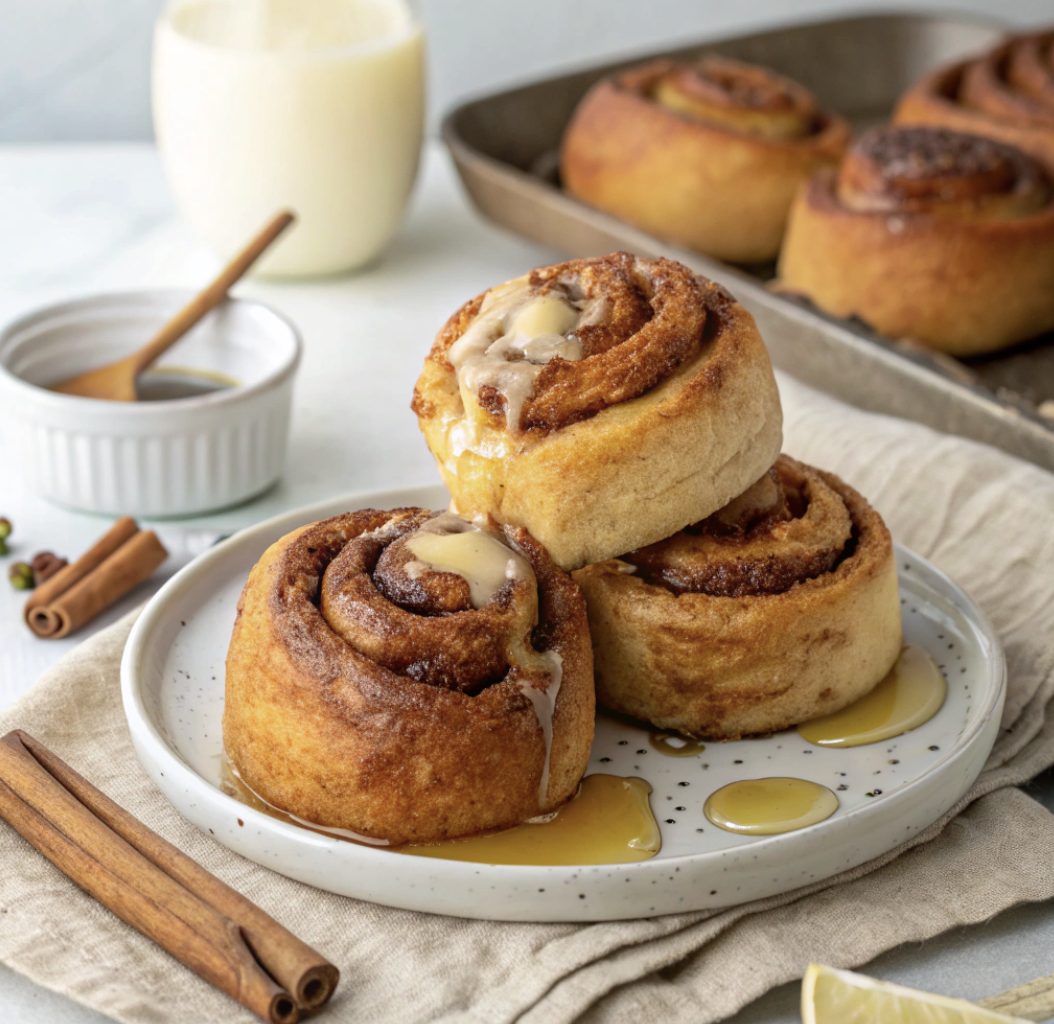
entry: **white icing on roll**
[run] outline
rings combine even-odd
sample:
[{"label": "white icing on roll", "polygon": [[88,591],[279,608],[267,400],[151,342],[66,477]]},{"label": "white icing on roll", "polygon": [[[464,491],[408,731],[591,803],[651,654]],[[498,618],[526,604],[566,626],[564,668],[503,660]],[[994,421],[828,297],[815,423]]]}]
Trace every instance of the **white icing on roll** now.
[{"label": "white icing on roll", "polygon": [[[449,349],[448,358],[456,373],[463,403],[468,412],[478,407],[477,395],[482,387],[491,387],[504,397],[507,429],[517,436],[523,408],[546,364],[557,357],[574,362],[583,358],[583,347],[575,332],[580,328],[601,322],[608,316],[608,301],[586,299],[574,300],[562,292],[554,290],[540,295],[533,291],[524,277],[488,291],[476,317],[463,334]],[[467,434],[460,446],[461,452],[472,446],[472,440]]]},{"label": "white icing on roll", "polygon": [[406,539],[405,546],[416,558],[404,566],[407,575],[416,578],[430,571],[452,572],[461,576],[468,582],[473,608],[483,608],[507,581],[533,578],[533,571],[525,558],[517,553],[486,529],[454,513],[446,512],[428,521]]}]

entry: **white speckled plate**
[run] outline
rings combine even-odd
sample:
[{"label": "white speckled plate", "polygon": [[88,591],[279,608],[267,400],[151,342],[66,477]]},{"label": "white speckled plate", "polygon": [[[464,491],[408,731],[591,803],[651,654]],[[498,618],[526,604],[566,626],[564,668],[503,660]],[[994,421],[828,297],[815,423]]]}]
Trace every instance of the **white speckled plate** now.
[{"label": "white speckled plate", "polygon": [[[709,745],[696,757],[667,757],[650,748],[647,731],[600,716],[589,771],[644,777],[654,789],[650,800],[664,837],[661,853],[647,862],[595,867],[545,867],[486,865],[400,855],[335,839],[276,820],[234,800],[220,790],[223,666],[238,596],[251,567],[269,544],[300,524],[361,507],[446,506],[446,491],[434,487],[355,495],[275,518],[234,536],[185,568],[156,595],[135,625],[122,662],[123,699],[138,757],[155,784],[187,819],[242,855],[288,876],[333,892],[402,908],[476,918],[531,921],[591,921],[639,917],[725,906],[788,891],[872,859],[919,832],[953,805],[976,778],[994,742],[1004,697],[1005,667],[1000,645],[984,616],[954,583],[919,557],[897,548],[906,641],[923,645],[937,660],[949,683],[946,704],[934,718],[916,730],[886,742],[843,750],[813,747],[792,730],[758,740]],[[768,776],[797,776],[835,789],[841,806],[832,818],[804,830],[771,837],[740,836],[713,827],[701,811],[707,795],[731,781]]]}]

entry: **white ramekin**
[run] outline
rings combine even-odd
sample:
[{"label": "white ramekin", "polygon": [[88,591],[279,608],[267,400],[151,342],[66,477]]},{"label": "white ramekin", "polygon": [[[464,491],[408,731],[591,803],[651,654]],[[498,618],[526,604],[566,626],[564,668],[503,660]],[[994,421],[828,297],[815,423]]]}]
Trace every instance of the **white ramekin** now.
[{"label": "white ramekin", "polygon": [[19,318],[0,333],[0,421],[9,458],[13,456],[20,478],[31,491],[64,505],[93,512],[151,517],[190,515],[237,504],[265,490],[279,478],[284,462],[295,374],[302,351],[297,330],[284,318],[261,303],[231,299],[215,310],[161,359],[160,364],[221,373],[239,382],[238,386],[199,396],[168,401],[124,403],[65,396],[46,390],[46,386],[123,357],[145,343],[160,326],[193,296],[190,292],[162,290],[101,295],[51,306]]}]

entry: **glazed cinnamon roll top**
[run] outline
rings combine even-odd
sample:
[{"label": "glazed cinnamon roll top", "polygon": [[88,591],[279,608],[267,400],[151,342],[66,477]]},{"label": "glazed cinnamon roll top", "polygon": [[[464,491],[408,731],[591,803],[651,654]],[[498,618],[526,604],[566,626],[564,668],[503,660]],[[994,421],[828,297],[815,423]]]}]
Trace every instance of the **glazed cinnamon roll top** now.
[{"label": "glazed cinnamon roll top", "polygon": [[634,567],[645,582],[660,585],[676,593],[701,593],[716,597],[737,597],[783,593],[802,580],[814,578],[832,570],[854,547],[853,519],[843,497],[815,470],[783,455],[766,475],[726,507],[672,537],[625,556],[621,560]]},{"label": "glazed cinnamon roll top", "polygon": [[428,685],[474,694],[507,678],[555,695],[560,682],[560,658],[549,646],[560,629],[560,605],[567,582],[525,531],[506,527],[504,534],[450,513],[438,514],[422,509],[401,509],[391,513],[367,510],[322,521],[301,532],[283,552],[278,585],[272,597],[281,638],[294,656],[313,663],[327,657],[330,673],[338,668],[341,656],[361,656],[373,665]]},{"label": "glazed cinnamon roll top", "polygon": [[990,139],[942,129],[923,127],[883,127],[866,133],[851,147],[838,172],[835,189],[840,205],[859,212],[921,214],[948,220],[1008,220],[1027,216],[1049,205],[1052,196],[1050,179],[1044,169],[1034,160],[1018,150]]},{"label": "glazed cinnamon roll top", "polygon": [[994,116],[1054,128],[1054,32],[1048,31],[1015,38],[976,61],[966,64],[956,90],[954,81],[950,83],[953,95],[966,105]]},{"label": "glazed cinnamon roll top", "polygon": [[814,133],[823,123],[823,116],[814,97],[807,89],[790,79],[762,67],[712,56],[693,64],[667,64],[664,70],[657,70],[649,93],[656,102],[689,116],[738,133],[776,140],[796,139]]},{"label": "glazed cinnamon roll top", "polygon": [[[440,332],[430,356],[454,370],[466,410],[477,409],[514,435],[544,435],[646,393],[672,375],[678,367],[698,354],[721,322],[723,309],[733,300],[722,289],[670,259],[645,260],[623,252],[597,258],[581,259],[543,268],[488,291],[462,307]],[[415,395],[414,411],[425,415],[420,396]]]}]

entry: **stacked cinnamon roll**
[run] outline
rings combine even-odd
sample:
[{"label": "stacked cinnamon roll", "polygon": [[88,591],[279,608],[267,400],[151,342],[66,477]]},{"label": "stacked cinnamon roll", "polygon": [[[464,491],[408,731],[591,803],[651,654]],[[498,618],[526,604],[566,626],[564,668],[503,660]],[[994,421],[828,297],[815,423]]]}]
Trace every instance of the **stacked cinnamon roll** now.
[{"label": "stacked cinnamon roll", "polygon": [[877,513],[839,479],[780,456],[782,411],[767,352],[751,316],[722,288],[677,263],[618,254],[538,269],[466,302],[440,330],[415,389],[413,408],[453,499],[451,510],[364,510],[311,524],[277,541],[253,569],[242,596],[227,661],[224,740],[234,771],[256,796],[296,818],[382,843],[427,843],[504,828],[555,810],[575,793],[590,756],[595,702],[666,728],[720,739],[769,732],[836,710],[875,686],[901,650],[900,614],[891,540]]},{"label": "stacked cinnamon roll", "polygon": [[308,823],[345,830],[364,840],[391,844],[434,841],[510,826],[555,809],[574,794],[587,764],[594,717],[592,654],[581,591],[525,530],[510,526],[498,531],[455,515],[410,508],[350,513],[306,526],[274,543],[251,572],[243,593],[227,659],[224,741],[227,754],[243,783],[264,801]]},{"label": "stacked cinnamon roll", "polygon": [[838,710],[870,691],[889,670],[902,648],[897,580],[890,537],[880,517],[858,493],[835,477],[781,455],[771,470],[726,507],[666,539],[611,560],[588,566],[572,574],[585,593],[596,658],[597,698],[602,705],[681,733],[722,740],[775,731]]}]

